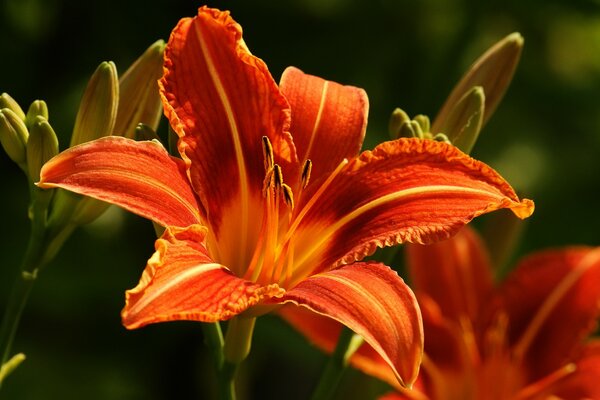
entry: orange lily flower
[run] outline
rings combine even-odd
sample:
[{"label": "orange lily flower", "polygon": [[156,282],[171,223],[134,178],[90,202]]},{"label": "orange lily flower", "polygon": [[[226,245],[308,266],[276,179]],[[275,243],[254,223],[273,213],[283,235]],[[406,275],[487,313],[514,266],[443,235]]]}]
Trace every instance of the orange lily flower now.
[{"label": "orange lily flower", "polygon": [[[422,369],[413,391],[404,390],[384,396],[381,400],[454,400],[489,400],[600,399],[600,339],[585,340],[595,329],[600,310],[600,247],[572,247],[542,251],[524,258],[504,281],[495,287],[487,251],[475,231],[466,227],[451,239],[428,246],[407,245],[408,268],[423,315],[425,347]],[[352,362],[358,367],[397,386],[389,369],[375,353],[360,351]],[[319,343],[332,343],[331,332],[335,327],[330,322],[329,332],[315,326],[304,331]]]},{"label": "orange lily flower", "polygon": [[477,215],[501,208],[509,208],[522,219],[533,212],[533,202],[518,199],[511,187],[491,168],[465,155],[452,146],[432,141],[405,139],[384,143],[359,155],[366,127],[368,103],[364,90],[333,83],[288,67],[277,86],[263,61],[251,54],[243,40],[241,27],[225,12],[201,7],[196,17],[182,19],[172,33],[165,51],[164,75],[159,84],[166,115],[179,138],[178,147],[182,159],[171,157],[160,144],[113,137],[101,139],[69,149],[44,165],[39,186],[62,188],[113,203],[166,227],[137,287],[127,292],[122,318],[125,326],[132,329],[151,323],[180,319],[213,322],[233,318],[253,318],[287,303],[339,321],[362,336],[389,365],[398,383],[410,385],[416,378],[423,348],[421,316],[414,295],[393,270],[380,263],[359,261],[379,247],[408,242],[424,243],[448,237]]}]

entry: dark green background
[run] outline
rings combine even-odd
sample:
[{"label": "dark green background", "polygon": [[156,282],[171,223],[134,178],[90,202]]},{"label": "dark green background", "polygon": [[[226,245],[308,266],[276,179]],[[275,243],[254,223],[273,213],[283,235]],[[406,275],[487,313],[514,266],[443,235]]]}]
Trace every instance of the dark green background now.
[{"label": "dark green background", "polygon": [[[370,96],[370,118],[366,148],[386,138],[387,116],[398,105],[413,115],[421,112],[433,116],[461,74],[480,53],[507,34],[518,30],[525,38],[523,57],[510,90],[482,135],[472,155],[497,168],[523,196],[535,199],[537,208],[517,253],[567,244],[597,244],[600,214],[597,210],[600,178],[600,1],[575,0],[433,1],[336,0],[250,1],[209,2],[212,6],[232,10],[234,18],[244,27],[245,40],[253,53],[266,61],[276,81],[285,67],[292,64],[312,74],[365,88]],[[0,399],[208,399],[213,378],[203,350],[201,331],[197,323],[183,322],[161,324],[130,332],[121,327],[119,316],[126,289],[134,287],[153,248],[154,233],[150,223],[114,209],[100,221],[77,231],[53,263],[40,276],[25,312],[13,350],[26,352],[28,360],[6,381]],[[150,43],[167,36],[180,17],[193,16],[198,5],[191,1],[109,0],[0,0],[0,92],[8,92],[25,108],[36,98],[48,101],[51,122],[64,148],[68,142],[78,102],[90,75],[101,61],[113,60],[121,73]],[[251,357],[240,373],[240,399],[306,399],[326,359],[277,318],[267,317],[259,319]],[[5,155],[0,153],[2,237],[0,244],[0,307],[5,303],[11,282],[24,251],[28,235],[26,180]],[[350,371],[340,398],[366,398],[386,388]]]}]

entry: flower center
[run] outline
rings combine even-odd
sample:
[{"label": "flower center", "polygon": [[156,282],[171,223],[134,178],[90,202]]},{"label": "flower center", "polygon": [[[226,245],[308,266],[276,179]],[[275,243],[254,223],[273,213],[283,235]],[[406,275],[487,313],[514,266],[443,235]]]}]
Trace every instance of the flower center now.
[{"label": "flower center", "polygon": [[264,284],[275,283],[285,287],[290,283],[293,272],[294,249],[293,240],[284,233],[288,232],[294,216],[294,204],[299,200],[301,193],[308,183],[313,163],[308,159],[304,164],[298,188],[298,194],[295,196],[290,186],[285,183],[281,166],[275,163],[272,145],[269,139],[265,135],[262,139],[265,174],[265,178],[263,182],[263,217],[260,232],[252,258],[244,275],[246,279]]}]

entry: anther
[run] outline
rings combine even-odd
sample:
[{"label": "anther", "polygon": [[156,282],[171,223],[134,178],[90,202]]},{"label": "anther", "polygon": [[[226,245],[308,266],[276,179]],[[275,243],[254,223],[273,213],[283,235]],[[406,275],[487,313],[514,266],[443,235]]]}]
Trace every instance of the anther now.
[{"label": "anther", "polygon": [[307,184],[308,185],[312,169],[312,161],[309,159],[307,159],[304,164],[301,177],[302,189],[306,188]]},{"label": "anther", "polygon": [[283,184],[283,177],[281,167],[277,164],[276,163],[273,167],[273,173],[274,187],[276,191],[280,190]]},{"label": "anther", "polygon": [[292,211],[294,207],[294,202],[293,193],[291,187],[284,183],[282,186],[283,197],[285,202],[290,208]]},{"label": "anther", "polygon": [[265,179],[264,177],[263,184],[263,195],[266,196],[273,183],[273,169],[271,168],[266,171]]},{"label": "anther", "polygon": [[262,137],[263,149],[264,163],[265,171],[267,171],[272,168],[273,168],[274,162],[273,148],[269,139],[266,135]]}]

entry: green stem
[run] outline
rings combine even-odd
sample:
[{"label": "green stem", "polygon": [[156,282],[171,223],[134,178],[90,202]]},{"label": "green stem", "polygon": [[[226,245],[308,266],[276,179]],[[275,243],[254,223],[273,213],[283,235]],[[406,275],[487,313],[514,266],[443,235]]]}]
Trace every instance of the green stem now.
[{"label": "green stem", "polygon": [[[42,266],[45,250],[43,243],[43,235],[37,229],[33,229],[30,238],[26,254],[19,272],[15,280],[5,311],[0,328],[0,344],[1,364],[2,366],[10,359],[12,345],[19,322],[24,308],[34,283],[37,277],[38,270]],[[2,381],[0,381],[1,388]]]},{"label": "green stem", "polygon": [[327,364],[319,382],[310,400],[326,400],[332,398],[336,391],[342,376],[347,366],[349,359],[362,343],[362,338],[346,328],[343,328],[339,336],[337,345]]},{"label": "green stem", "polygon": [[217,376],[218,400],[236,400],[234,381],[236,366],[225,360],[224,353],[225,342],[223,338],[221,327],[219,322],[202,324],[204,336],[204,341],[207,347],[211,350],[213,363]]}]

